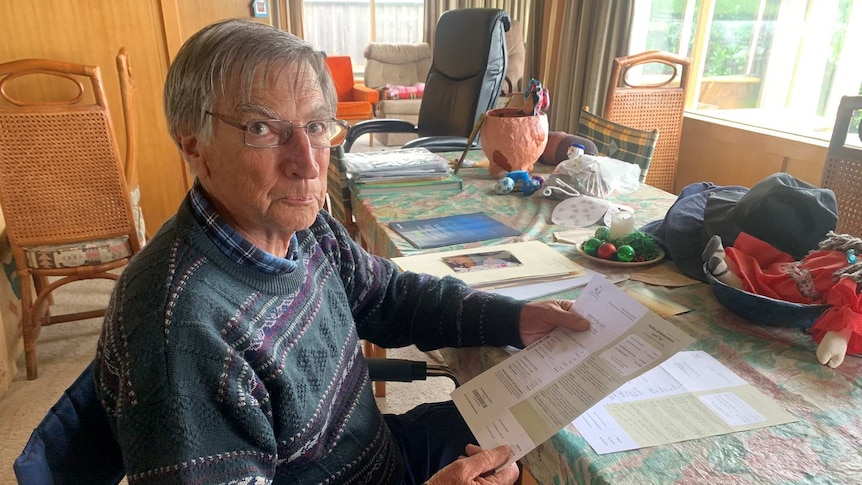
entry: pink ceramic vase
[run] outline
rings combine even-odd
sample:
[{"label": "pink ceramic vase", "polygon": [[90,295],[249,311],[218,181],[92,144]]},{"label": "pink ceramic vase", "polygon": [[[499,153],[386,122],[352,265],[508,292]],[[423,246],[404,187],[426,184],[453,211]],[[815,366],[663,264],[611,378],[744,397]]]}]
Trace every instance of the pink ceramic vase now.
[{"label": "pink ceramic vase", "polygon": [[480,140],[483,151],[489,160],[489,172],[493,177],[498,178],[510,171],[521,170],[532,171],[534,165],[543,152],[547,144],[549,128],[546,114],[532,115],[523,115],[518,108],[501,108],[488,111],[480,132]]}]

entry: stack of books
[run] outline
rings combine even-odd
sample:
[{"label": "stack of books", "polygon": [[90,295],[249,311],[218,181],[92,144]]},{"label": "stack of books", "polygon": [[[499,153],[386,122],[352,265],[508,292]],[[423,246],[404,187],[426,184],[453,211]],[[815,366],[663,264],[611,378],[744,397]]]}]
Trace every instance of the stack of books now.
[{"label": "stack of books", "polygon": [[344,161],[349,186],[359,195],[366,195],[405,192],[441,190],[461,190],[463,186],[462,180],[451,172],[449,160],[424,148],[410,148],[406,149],[345,154]]}]

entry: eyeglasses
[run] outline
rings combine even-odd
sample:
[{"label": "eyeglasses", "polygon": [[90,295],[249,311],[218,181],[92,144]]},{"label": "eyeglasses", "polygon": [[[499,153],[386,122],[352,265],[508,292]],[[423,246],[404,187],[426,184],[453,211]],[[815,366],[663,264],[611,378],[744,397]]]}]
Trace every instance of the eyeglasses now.
[{"label": "eyeglasses", "polygon": [[205,110],[206,114],[222,121],[231,126],[244,131],[244,143],[249,146],[256,147],[276,147],[284,144],[290,139],[293,129],[304,129],[310,141],[311,146],[315,148],[330,148],[340,146],[346,137],[349,127],[347,121],[334,119],[310,121],[303,125],[284,120],[273,119],[257,120],[250,120],[245,125],[229,117]]}]

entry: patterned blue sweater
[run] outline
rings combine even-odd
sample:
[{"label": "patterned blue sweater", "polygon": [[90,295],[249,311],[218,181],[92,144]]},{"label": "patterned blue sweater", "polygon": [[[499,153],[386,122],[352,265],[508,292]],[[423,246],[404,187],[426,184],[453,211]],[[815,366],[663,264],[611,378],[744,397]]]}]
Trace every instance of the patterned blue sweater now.
[{"label": "patterned blue sweater", "polygon": [[358,339],[366,339],[388,348],[414,344],[424,350],[446,347],[520,344],[517,321],[522,302],[471,290],[455,279],[399,272],[390,261],[369,255],[350,239],[343,227],[322,211],[310,229],[298,232],[298,269],[273,276],[226,258],[195,220],[187,198],[174,218],[169,220],[123,272],[113,293],[97,351],[96,387],[122,449],[129,483],[363,483],[376,484],[401,483],[404,473],[399,451],[374,401]]}]

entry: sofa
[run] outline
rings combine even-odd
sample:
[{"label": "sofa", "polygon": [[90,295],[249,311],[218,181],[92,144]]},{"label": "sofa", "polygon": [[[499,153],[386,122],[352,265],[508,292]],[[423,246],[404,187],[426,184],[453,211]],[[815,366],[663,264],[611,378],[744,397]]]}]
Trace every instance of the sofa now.
[{"label": "sofa", "polygon": [[[432,51],[427,43],[404,44],[396,43],[369,43],[364,50],[366,61],[364,76],[364,86],[377,89],[380,95],[379,100],[374,109],[374,115],[378,118],[395,118],[417,123],[424,84],[432,63]],[[387,146],[400,146],[417,136],[412,134],[379,133],[373,135],[375,140]]]}]

